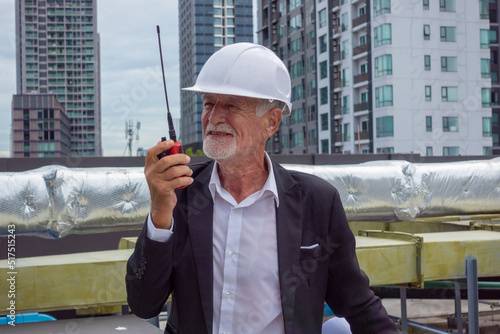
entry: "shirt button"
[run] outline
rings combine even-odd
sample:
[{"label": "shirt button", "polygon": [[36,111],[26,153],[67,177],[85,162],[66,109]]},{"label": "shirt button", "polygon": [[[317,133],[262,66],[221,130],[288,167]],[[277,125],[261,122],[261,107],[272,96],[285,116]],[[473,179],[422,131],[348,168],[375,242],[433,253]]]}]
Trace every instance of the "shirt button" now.
[{"label": "shirt button", "polygon": [[239,209],[238,208],[234,208],[233,211],[234,213],[238,213]]},{"label": "shirt button", "polygon": [[231,296],[231,292],[227,291],[226,290],[224,294],[226,297],[230,297]]},{"label": "shirt button", "polygon": [[235,252],[233,251],[229,251],[228,253],[230,257],[233,257],[235,254]]}]

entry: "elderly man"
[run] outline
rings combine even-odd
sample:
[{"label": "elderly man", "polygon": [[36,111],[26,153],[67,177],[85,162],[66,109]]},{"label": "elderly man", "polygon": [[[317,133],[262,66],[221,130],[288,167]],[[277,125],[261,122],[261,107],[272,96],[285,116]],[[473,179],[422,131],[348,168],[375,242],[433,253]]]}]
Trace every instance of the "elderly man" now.
[{"label": "elderly man", "polygon": [[204,94],[202,120],[204,153],[216,161],[187,165],[189,157],[181,154],[167,156],[158,161],[157,155],[173,146],[172,141],[162,142],[148,150],[145,172],[151,196],[151,210],[127,267],[127,287],[129,304],[133,312],[144,319],[157,316],[168,297],[172,293],[172,309],[166,333],[321,333],[324,302],[328,303],[336,315],[347,318],[353,333],[398,333],[380,302],[369,289],[367,277],[359,268],[355,252],[355,240],[348,226],[338,192],[328,183],[314,176],[286,170],[269,158],[265,151],[265,143],[278,129],[282,116],[291,114],[291,84],[287,68],[274,53],[264,47],[248,43],[238,43],[223,48],[214,54],[203,67],[194,86],[186,89]]}]

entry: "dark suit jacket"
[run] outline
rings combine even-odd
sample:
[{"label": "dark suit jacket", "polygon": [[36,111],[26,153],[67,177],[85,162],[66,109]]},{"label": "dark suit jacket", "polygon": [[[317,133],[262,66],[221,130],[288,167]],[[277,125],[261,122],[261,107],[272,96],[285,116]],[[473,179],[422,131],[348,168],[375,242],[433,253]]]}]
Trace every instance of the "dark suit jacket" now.
[{"label": "dark suit jacket", "polygon": [[[346,317],[354,333],[372,333],[381,334],[398,332],[378,299],[369,288],[368,278],[359,268],[355,252],[355,239],[349,228],[337,190],[327,182],[314,176],[285,169],[273,162],[280,204],[276,210],[278,247],[278,258],[282,308],[286,333],[320,333],[325,300],[337,316]],[[213,201],[208,188],[213,162],[191,165],[195,182],[185,189],[177,190],[178,203],[174,212],[174,233],[167,243],[151,241],[147,236],[147,223],[138,239],[135,250],[128,262],[126,282],[129,305],[133,313],[145,319],[157,316],[168,297],[172,292],[172,310],[169,321],[182,333],[212,333],[213,298],[212,233]],[[302,249],[301,246],[316,245],[314,249]]]}]

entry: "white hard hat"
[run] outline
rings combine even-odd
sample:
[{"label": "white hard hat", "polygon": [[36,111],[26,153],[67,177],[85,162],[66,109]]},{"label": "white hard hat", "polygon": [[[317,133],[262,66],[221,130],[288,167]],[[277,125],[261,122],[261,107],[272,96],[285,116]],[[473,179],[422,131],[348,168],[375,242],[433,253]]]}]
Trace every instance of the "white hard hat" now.
[{"label": "white hard hat", "polygon": [[234,95],[264,99],[283,101],[287,105],[283,110],[283,115],[291,115],[291,82],[288,70],[285,65],[277,55],[266,47],[257,44],[247,43],[236,43],[224,47],[212,55],[204,65],[199,74],[194,86],[182,89],[184,90],[207,93]]}]

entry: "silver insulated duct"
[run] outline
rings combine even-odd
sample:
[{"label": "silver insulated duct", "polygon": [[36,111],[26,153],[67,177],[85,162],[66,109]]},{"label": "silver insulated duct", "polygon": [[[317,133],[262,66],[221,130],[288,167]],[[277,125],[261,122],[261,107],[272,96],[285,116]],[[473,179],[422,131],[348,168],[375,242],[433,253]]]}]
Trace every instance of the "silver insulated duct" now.
[{"label": "silver insulated duct", "polygon": [[[489,160],[443,163],[431,163],[421,164],[404,161],[378,161],[352,165],[319,166],[301,165],[283,165],[288,169],[310,173],[326,180],[338,189],[349,220],[394,221],[412,221],[418,217],[488,213],[500,213],[500,157]],[[90,233],[138,228],[142,225],[150,207],[149,192],[142,168],[69,168],[58,166],[47,166],[26,172],[0,173],[0,234],[7,234],[8,225],[15,225],[16,233],[35,233],[43,236],[59,238],[71,233]]]}]

